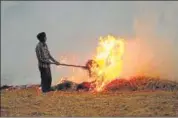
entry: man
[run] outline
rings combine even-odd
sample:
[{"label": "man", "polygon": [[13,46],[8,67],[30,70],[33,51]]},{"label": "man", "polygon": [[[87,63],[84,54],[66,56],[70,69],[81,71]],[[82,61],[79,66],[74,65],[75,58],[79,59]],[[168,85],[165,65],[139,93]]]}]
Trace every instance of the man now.
[{"label": "man", "polygon": [[54,64],[59,65],[60,63],[53,58],[50,53],[48,49],[48,47],[46,43],[47,38],[46,37],[46,33],[44,32],[39,33],[37,36],[37,40],[38,38],[39,42],[36,47],[36,54],[38,61],[38,65],[41,76],[41,82],[42,92],[49,92],[51,90],[51,86],[52,78],[51,73],[50,64]]}]

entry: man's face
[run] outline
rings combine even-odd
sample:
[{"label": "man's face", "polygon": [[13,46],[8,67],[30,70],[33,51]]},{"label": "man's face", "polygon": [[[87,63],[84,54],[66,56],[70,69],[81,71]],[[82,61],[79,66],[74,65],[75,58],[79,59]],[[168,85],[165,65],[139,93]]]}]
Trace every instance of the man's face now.
[{"label": "man's face", "polygon": [[47,39],[47,38],[45,35],[44,40],[45,43]]}]

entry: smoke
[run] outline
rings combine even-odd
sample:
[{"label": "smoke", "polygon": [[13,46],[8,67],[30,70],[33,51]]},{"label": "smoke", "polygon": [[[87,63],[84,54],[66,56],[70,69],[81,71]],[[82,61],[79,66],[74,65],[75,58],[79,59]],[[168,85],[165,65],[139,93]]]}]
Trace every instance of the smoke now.
[{"label": "smoke", "polygon": [[126,48],[124,58],[124,64],[122,76],[126,77],[138,75],[141,75],[157,77],[174,80],[178,80],[178,73],[177,75],[178,69],[178,56],[177,47],[178,41],[176,40],[178,37],[178,14],[176,11],[178,10],[178,6],[177,2],[168,2],[164,3],[160,2],[139,2],[138,5],[138,13],[135,17],[134,22],[134,26],[135,36],[133,40],[130,40],[126,42]]},{"label": "smoke", "polygon": [[[18,1],[13,2],[11,1],[3,1],[2,4],[1,16],[2,16],[1,22],[2,26],[1,30],[1,55],[2,53],[1,62],[1,84],[17,84],[36,83],[40,83],[40,74],[37,65],[37,61],[35,51],[35,47],[37,43],[36,34],[42,31],[46,31],[48,40],[47,41],[50,52],[57,60],[62,61],[61,56],[65,56],[68,60],[74,58],[69,54],[74,54],[78,60],[70,61],[64,63],[83,65],[87,60],[91,58],[92,53],[94,52],[98,42],[97,37],[106,35],[110,33],[118,36],[123,35],[127,37],[132,37],[132,24],[133,22],[135,37],[131,40],[127,40],[124,61],[123,76],[129,76],[143,74],[158,76],[163,77],[177,79],[176,73],[178,69],[178,56],[176,47],[178,43],[178,31],[178,6],[177,2],[139,2],[118,2],[114,1],[102,2],[101,1],[95,2],[53,2],[55,1],[50,2],[32,1],[28,2]],[[59,66],[61,67],[52,66],[52,75],[54,81],[58,81],[62,77],[69,76],[69,77],[77,75],[77,76],[81,81],[88,80],[84,77],[78,77],[81,74],[85,74],[85,72],[78,68],[74,73],[72,68]]]}]

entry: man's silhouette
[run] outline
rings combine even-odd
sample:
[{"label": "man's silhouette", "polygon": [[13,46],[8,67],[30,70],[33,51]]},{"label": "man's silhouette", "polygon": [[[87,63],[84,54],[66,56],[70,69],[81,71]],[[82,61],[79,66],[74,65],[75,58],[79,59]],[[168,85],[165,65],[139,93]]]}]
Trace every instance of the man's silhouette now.
[{"label": "man's silhouette", "polygon": [[50,64],[54,64],[59,65],[60,63],[53,58],[50,53],[48,49],[48,47],[46,43],[46,39],[47,40],[45,32],[42,32],[37,35],[37,40],[38,38],[39,42],[36,47],[36,53],[38,61],[38,65],[41,76],[41,83],[42,91],[45,92],[49,92],[51,88],[52,77],[51,74]]}]

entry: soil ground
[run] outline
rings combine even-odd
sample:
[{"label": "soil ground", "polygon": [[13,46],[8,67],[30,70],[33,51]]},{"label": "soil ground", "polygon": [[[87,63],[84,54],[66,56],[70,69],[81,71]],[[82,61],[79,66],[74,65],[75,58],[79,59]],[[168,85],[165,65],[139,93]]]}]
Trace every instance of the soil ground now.
[{"label": "soil ground", "polygon": [[119,92],[105,92],[101,93],[81,92],[73,92],[55,91],[44,94],[40,93],[39,89],[31,88],[26,89],[16,90],[5,90],[1,91],[1,116],[178,116],[178,92],[154,91],[145,91],[123,92],[125,91]]}]

